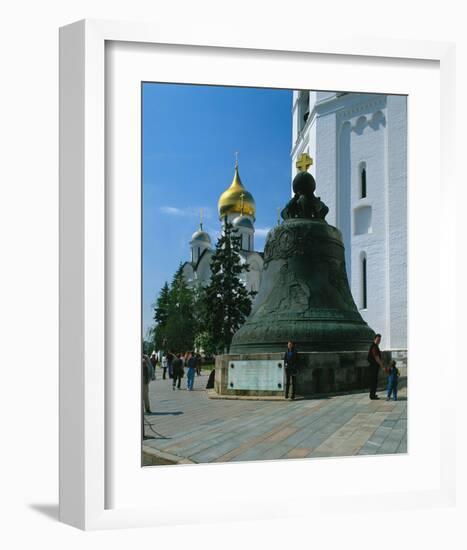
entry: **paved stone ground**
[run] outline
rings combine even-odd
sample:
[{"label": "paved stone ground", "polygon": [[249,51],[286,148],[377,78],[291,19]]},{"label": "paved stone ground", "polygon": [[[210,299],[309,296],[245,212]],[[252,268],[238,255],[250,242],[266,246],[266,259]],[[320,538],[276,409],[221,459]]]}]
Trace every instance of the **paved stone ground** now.
[{"label": "paved stone ground", "polygon": [[190,392],[186,390],[186,377],[182,381],[182,389],[172,391],[172,380],[162,380],[158,371],[159,378],[150,384],[150,398],[152,414],[145,415],[145,439],[143,443],[144,450],[154,450],[154,454],[163,459],[150,461],[144,452],[144,464],[188,462],[201,463],[313,457],[329,457],[376,454],[407,453],[407,390],[403,387],[399,392],[399,401],[385,401],[385,392],[379,392],[380,400],[370,401],[366,392],[326,398],[266,401],[210,399],[205,389],[208,376],[204,373],[195,379],[195,390]]}]

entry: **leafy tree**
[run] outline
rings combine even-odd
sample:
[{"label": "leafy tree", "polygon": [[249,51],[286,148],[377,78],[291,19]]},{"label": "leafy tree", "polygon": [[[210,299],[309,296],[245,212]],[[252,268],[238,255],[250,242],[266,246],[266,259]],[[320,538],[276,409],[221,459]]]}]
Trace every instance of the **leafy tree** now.
[{"label": "leafy tree", "polygon": [[233,335],[244,322],[251,310],[252,299],[257,292],[247,290],[240,278],[242,271],[249,271],[249,265],[240,263],[241,237],[236,236],[237,231],[225,218],[223,232],[216,245],[216,250],[212,257],[211,264],[211,278],[210,283],[206,288],[206,323],[208,330],[212,337],[213,343],[217,351],[228,352]]},{"label": "leafy tree", "polygon": [[204,332],[208,330],[207,321],[207,309],[206,288],[200,284],[196,284],[192,289],[193,303],[193,314],[195,326],[195,334],[197,335]]},{"label": "leafy tree", "polygon": [[146,355],[151,355],[151,354],[154,349],[154,343],[145,339],[143,341],[143,353]]},{"label": "leafy tree", "polygon": [[214,354],[216,350],[211,332],[207,330],[198,333],[195,337],[195,349],[203,351],[205,355],[210,355]]},{"label": "leafy tree", "polygon": [[166,347],[182,352],[193,349],[196,328],[195,323],[193,290],[187,284],[183,276],[182,265],[180,266],[175,274],[170,287],[168,298],[168,312],[161,336],[166,340]]},{"label": "leafy tree", "polygon": [[160,292],[160,294],[156,302],[154,309],[154,319],[158,325],[165,325],[167,321],[169,313],[169,307],[170,293],[169,286],[166,281]]},{"label": "leafy tree", "polygon": [[151,337],[150,339],[153,343],[155,348],[159,350],[166,348],[165,335],[166,327],[169,316],[170,298],[170,290],[167,282],[165,282],[154,305],[154,315],[153,317],[156,324],[151,330]]}]

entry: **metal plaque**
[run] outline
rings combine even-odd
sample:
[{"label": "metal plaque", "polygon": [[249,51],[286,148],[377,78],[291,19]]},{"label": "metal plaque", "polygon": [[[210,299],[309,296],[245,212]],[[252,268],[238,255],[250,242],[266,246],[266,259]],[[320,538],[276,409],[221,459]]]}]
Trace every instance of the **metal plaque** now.
[{"label": "metal plaque", "polygon": [[248,390],[271,391],[282,391],[284,388],[284,360],[249,360],[245,361],[230,361],[228,367],[227,387],[231,390]]}]

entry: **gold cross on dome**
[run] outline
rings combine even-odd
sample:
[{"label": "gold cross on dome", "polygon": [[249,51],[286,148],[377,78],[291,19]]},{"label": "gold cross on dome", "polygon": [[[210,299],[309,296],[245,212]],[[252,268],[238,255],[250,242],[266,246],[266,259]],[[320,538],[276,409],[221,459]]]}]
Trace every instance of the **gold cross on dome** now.
[{"label": "gold cross on dome", "polygon": [[235,153],[235,165],[237,168],[238,164],[238,154],[239,154],[237,150]]},{"label": "gold cross on dome", "polygon": [[241,214],[243,217],[244,209],[244,200],[245,194],[243,193],[240,194],[241,202]]},{"label": "gold cross on dome", "polygon": [[299,171],[302,172],[307,172],[309,165],[310,167],[313,163],[313,159],[307,154],[309,153],[302,153],[298,158],[296,162],[296,166]]}]

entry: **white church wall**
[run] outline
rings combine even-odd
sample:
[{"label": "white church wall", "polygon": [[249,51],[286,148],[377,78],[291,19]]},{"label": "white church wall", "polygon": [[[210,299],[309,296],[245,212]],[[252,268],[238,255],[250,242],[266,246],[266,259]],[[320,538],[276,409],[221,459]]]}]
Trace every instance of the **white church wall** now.
[{"label": "white church wall", "polygon": [[185,280],[188,284],[192,284],[195,279],[195,276],[193,268],[191,264],[186,262],[183,266],[182,271],[183,276]]},{"label": "white church wall", "polygon": [[[357,108],[357,114],[349,120],[352,126],[350,137],[351,197],[351,206],[353,215],[352,224],[351,249],[352,267],[350,280],[352,292],[360,309],[362,306],[362,257],[366,255],[367,277],[367,308],[361,310],[361,314],[372,328],[383,335],[382,346],[387,349],[389,341],[388,313],[389,309],[388,294],[388,269],[387,240],[389,236],[387,232],[386,193],[387,186],[386,177],[386,118],[379,108],[377,118],[367,105],[362,105],[361,111]],[[371,222],[368,226],[368,232],[359,234],[355,225],[355,212],[363,208],[371,209]],[[366,169],[366,197],[361,197],[361,168],[363,162]]]},{"label": "white church wall", "polygon": [[301,137],[296,141],[292,151],[291,180],[291,184],[298,171],[296,165],[298,158],[302,153],[308,153],[313,160],[313,164],[309,167],[308,171],[316,178],[316,119],[313,119],[309,124]]},{"label": "white church wall", "polygon": [[337,130],[337,146],[336,180],[333,207],[335,224],[341,232],[345,251],[345,259],[347,275],[350,281],[352,276],[351,240],[352,230],[351,228],[352,224],[351,215],[352,211],[351,198],[351,187],[352,165],[351,150],[352,128],[351,122],[345,121]]},{"label": "white church wall", "polygon": [[317,184],[316,193],[330,209],[326,219],[331,225],[336,225],[336,218],[337,202],[336,197],[337,179],[336,160],[337,154],[336,131],[336,116],[334,112],[326,116],[321,116],[317,118],[316,131],[316,142],[314,162],[315,168],[315,177]]},{"label": "white church wall", "polygon": [[201,284],[206,285],[210,282],[211,276],[211,269],[210,267],[212,255],[212,251],[207,251],[203,256],[200,261],[197,267],[196,273],[197,279]]},{"label": "white church wall", "polygon": [[247,274],[247,286],[248,290],[258,291],[260,285],[263,266],[263,261],[262,257],[258,254],[254,252],[248,259],[250,270]]},{"label": "white church wall", "polygon": [[387,167],[388,192],[387,197],[388,223],[388,232],[391,237],[388,242],[388,270],[390,333],[390,347],[394,349],[407,348],[407,342],[407,152],[407,121],[406,104],[407,100],[405,96],[388,96],[387,105],[387,116],[388,120],[387,135],[388,160]]},{"label": "white church wall", "polygon": [[[352,294],[363,317],[374,330],[382,333],[382,346],[386,349],[407,349],[407,205],[406,182],[407,175],[406,156],[406,98],[397,96],[346,94],[338,95],[334,92],[316,92],[310,99],[310,118],[302,132],[298,132],[297,109],[293,110],[292,179],[297,172],[295,164],[299,155],[306,151],[315,160],[309,171],[317,180],[317,194],[329,207],[327,221],[341,230],[346,251],[346,263]],[[363,308],[362,260],[366,257],[367,287],[366,308]],[[361,176],[362,166],[366,171],[366,197],[362,197]],[[294,107],[299,96],[294,92]]]},{"label": "white church wall", "polygon": [[360,206],[354,209],[354,235],[362,235],[367,234],[372,232],[372,211],[371,206],[367,205],[368,206]]}]

